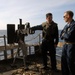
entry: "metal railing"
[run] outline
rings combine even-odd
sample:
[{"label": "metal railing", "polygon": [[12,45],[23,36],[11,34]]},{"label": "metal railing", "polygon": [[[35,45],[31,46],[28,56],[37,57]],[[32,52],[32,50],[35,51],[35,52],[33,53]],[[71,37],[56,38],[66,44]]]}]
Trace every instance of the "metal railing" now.
[{"label": "metal railing", "polygon": [[[7,49],[6,38],[8,38],[4,35],[5,36],[0,36],[0,38],[3,38],[4,40],[4,58],[7,59]],[[41,43],[41,39],[40,41],[41,37],[41,33],[38,34],[38,35],[33,38],[29,39],[31,40],[27,40],[24,42],[28,42],[33,40],[37,38],[38,36],[39,38],[38,45],[42,44]],[[61,57],[61,55],[60,54],[56,54],[57,57]],[[11,53],[13,53],[12,51],[14,50],[11,50]],[[12,55],[14,54],[10,54]],[[31,46],[32,46],[32,45],[31,44]],[[34,45],[33,44],[33,46],[34,46]],[[1,54],[1,56],[2,56],[2,55]]]}]

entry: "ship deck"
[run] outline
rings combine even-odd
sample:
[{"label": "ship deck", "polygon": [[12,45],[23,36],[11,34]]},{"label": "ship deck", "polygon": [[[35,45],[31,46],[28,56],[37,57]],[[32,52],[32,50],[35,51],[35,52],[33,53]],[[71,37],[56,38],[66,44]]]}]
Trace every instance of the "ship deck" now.
[{"label": "ship deck", "polygon": [[[61,65],[59,60],[57,60],[57,68],[58,68],[59,72],[53,72],[53,71],[51,71],[50,69],[49,70],[45,70],[41,68],[43,67],[43,64],[42,64],[42,58],[41,55],[30,55],[30,56],[27,56],[27,62],[26,62],[29,68],[29,70],[27,71],[24,70],[24,64],[23,64],[23,60],[22,57],[19,58],[16,58],[16,60],[14,64],[14,66],[11,65],[13,64],[13,59],[4,60],[0,61],[0,75],[61,75]],[[48,66],[50,67],[50,61],[48,60]],[[48,58],[49,59],[49,58]]]}]

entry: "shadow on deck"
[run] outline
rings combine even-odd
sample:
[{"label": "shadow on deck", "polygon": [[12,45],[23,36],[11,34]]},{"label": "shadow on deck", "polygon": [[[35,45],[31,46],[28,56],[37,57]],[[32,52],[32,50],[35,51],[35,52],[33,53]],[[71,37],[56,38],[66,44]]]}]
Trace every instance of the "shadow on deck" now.
[{"label": "shadow on deck", "polygon": [[[14,67],[11,66],[13,62],[13,59],[4,60],[0,61],[0,75],[61,75],[61,70],[60,70],[61,66],[60,68],[60,64],[58,61],[57,66],[60,71],[59,72],[53,72],[50,70],[46,70],[40,69],[43,67],[42,63],[42,59],[41,55],[36,55],[38,56],[32,55],[31,55],[27,57],[27,64],[29,68],[29,71],[24,71],[23,67],[24,69],[23,60],[23,59],[16,58],[15,65]],[[49,65],[50,65],[49,61],[48,64]]]}]

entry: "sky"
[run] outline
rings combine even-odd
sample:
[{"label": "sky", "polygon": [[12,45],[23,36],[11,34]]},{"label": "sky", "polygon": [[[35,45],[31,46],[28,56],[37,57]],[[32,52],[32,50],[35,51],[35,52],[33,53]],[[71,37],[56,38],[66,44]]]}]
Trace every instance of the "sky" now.
[{"label": "sky", "polygon": [[[53,14],[53,19],[57,24],[58,22],[58,29],[63,29],[63,28],[65,25],[66,24],[63,19],[63,15],[65,11],[70,10],[74,12],[75,15],[75,12],[75,0],[0,0],[0,30],[6,30],[7,28],[7,24],[15,24],[15,28],[17,28],[17,26],[19,23],[19,19],[22,19],[22,23],[25,24],[26,22],[30,22],[30,26],[33,27],[31,26],[39,25],[46,21],[45,15],[47,14],[45,13],[49,13],[49,12]],[[74,15],[74,20],[75,18],[75,17]]]}]

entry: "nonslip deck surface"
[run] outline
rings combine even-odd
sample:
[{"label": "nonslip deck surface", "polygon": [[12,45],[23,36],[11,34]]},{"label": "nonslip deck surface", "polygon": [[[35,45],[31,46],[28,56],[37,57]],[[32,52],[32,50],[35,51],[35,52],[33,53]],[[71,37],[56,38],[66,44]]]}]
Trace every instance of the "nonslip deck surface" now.
[{"label": "nonslip deck surface", "polygon": [[[57,66],[60,71],[58,71],[60,72],[54,72],[49,69],[50,70],[46,70],[42,69],[43,66],[41,57],[40,56],[36,57],[34,56],[30,56],[26,58],[28,59],[27,63],[28,67],[29,67],[29,70],[27,71],[24,70],[23,60],[21,59],[19,59],[17,58],[15,63],[13,67],[12,65],[13,61],[13,59],[6,60],[0,61],[0,75],[61,75],[61,70],[60,70],[61,68],[59,61],[57,65]],[[48,63],[48,67],[50,65],[49,61]],[[36,60],[36,58],[37,58],[37,59]]]}]

